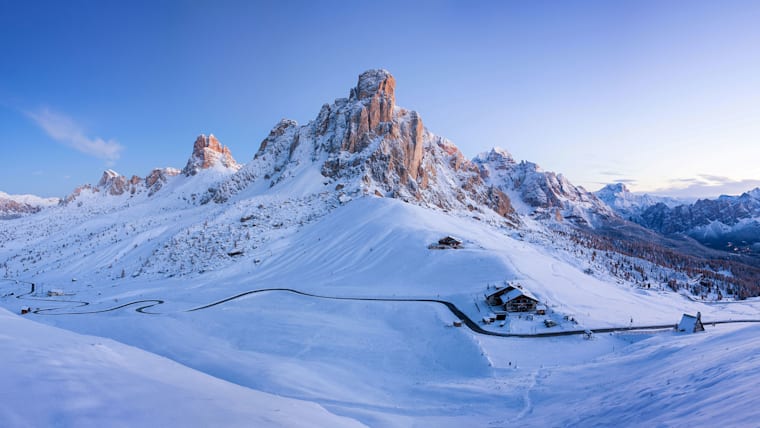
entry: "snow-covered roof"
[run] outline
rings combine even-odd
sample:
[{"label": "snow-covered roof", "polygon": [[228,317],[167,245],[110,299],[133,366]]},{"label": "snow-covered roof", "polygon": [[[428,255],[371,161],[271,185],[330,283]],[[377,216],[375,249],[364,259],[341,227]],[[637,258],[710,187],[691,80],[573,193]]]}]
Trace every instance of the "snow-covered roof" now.
[{"label": "snow-covered roof", "polygon": [[516,289],[513,285],[508,285],[507,287],[499,289],[487,296],[489,298],[493,297],[497,297],[509,292],[510,291]]},{"label": "snow-covered roof", "polygon": [[678,325],[678,331],[690,332],[694,332],[698,330],[698,324],[701,323],[700,316],[694,316],[687,314],[683,314],[682,318]]},{"label": "snow-covered roof", "polygon": [[503,299],[506,303],[510,301],[521,296],[527,297],[536,301],[539,299],[537,298],[527,291],[523,289],[515,288],[504,295]]}]

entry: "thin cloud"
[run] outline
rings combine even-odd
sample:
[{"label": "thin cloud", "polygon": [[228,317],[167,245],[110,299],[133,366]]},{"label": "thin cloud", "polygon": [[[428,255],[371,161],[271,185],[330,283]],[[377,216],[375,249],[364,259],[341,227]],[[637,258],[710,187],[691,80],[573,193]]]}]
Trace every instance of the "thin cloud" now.
[{"label": "thin cloud", "polygon": [[86,135],[80,126],[71,119],[65,115],[44,108],[34,112],[27,112],[27,115],[37,123],[50,137],[59,142],[80,152],[106,161],[112,163],[119,158],[123,147],[114,140],[104,140],[98,137],[93,138]]},{"label": "thin cloud", "polygon": [[727,184],[732,183],[737,181],[727,177],[707,174],[700,174],[698,177],[703,180],[707,183],[720,184]]},{"label": "thin cloud", "polygon": [[703,174],[694,178],[676,179],[670,181],[671,185],[657,190],[650,193],[658,195],[670,196],[680,198],[714,198],[721,195],[739,195],[752,189],[760,187],[760,180],[751,179],[735,180],[725,177]]}]

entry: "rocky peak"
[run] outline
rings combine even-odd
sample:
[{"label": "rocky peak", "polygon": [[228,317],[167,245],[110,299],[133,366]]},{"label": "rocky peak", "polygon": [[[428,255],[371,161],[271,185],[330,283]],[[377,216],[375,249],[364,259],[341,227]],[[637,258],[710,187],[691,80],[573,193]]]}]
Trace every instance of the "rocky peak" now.
[{"label": "rocky peak", "polygon": [[749,199],[750,198],[760,200],[760,187],[756,188],[755,188],[745,193]]},{"label": "rocky peak", "polygon": [[167,181],[168,177],[175,176],[181,173],[181,171],[175,168],[166,167],[168,168],[159,168],[153,169],[149,175],[145,179],[145,185],[149,190],[149,196],[152,196],[156,192],[162,188],[163,184]]},{"label": "rocky peak", "polygon": [[237,171],[240,167],[232,156],[228,147],[222,146],[217,138],[212,134],[208,136],[201,134],[195,141],[192,154],[182,172],[187,176],[195,175],[201,170],[219,166]]},{"label": "rocky peak", "polygon": [[625,194],[631,193],[630,191],[624,183],[614,183],[612,184],[608,184],[597,193]]},{"label": "rocky peak", "polygon": [[490,151],[481,153],[475,157],[474,162],[481,164],[490,163],[494,169],[498,169],[503,170],[516,163],[511,154],[507,151],[498,147],[493,147]]},{"label": "rocky peak", "polygon": [[395,79],[388,70],[380,69],[372,69],[364,72],[359,76],[357,86],[351,89],[350,96],[350,100],[360,100],[369,99],[376,97],[387,99],[391,105],[395,105]]},{"label": "rocky peak", "polygon": [[228,180],[211,189],[205,201],[223,202],[252,182],[260,179],[267,180],[270,188],[296,175],[305,167],[312,165],[319,167],[323,176],[340,183],[341,192],[356,194],[372,194],[391,197],[428,206],[471,212],[478,212],[490,208],[513,224],[519,222],[515,215],[508,195],[498,189],[486,186],[478,173],[478,168],[463,155],[451,142],[428,131],[418,113],[395,106],[395,78],[386,70],[369,70],[359,76],[356,86],[351,89],[349,98],[339,98],[330,104],[324,104],[316,118],[305,125],[299,126],[293,121],[284,120],[277,124],[262,143],[253,161]]},{"label": "rocky peak", "polygon": [[103,174],[97,186],[99,188],[111,195],[122,195],[128,188],[128,181],[126,177],[119,174],[115,171],[108,169]]},{"label": "rocky peak", "polygon": [[298,124],[295,120],[287,119],[281,119],[275,127],[271,130],[269,134],[261,143],[258,151],[255,156],[257,158],[265,153],[270,144],[276,141],[284,135],[289,130],[298,128]]}]

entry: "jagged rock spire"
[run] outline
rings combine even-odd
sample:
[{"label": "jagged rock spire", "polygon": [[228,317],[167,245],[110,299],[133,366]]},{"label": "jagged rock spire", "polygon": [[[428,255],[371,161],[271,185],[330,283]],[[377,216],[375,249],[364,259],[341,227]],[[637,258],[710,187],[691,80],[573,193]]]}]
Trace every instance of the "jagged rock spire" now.
[{"label": "jagged rock spire", "polygon": [[193,152],[182,172],[187,176],[196,175],[200,170],[210,168],[219,165],[231,169],[238,170],[240,167],[232,156],[228,147],[222,146],[216,137],[212,134],[208,136],[202,134],[196,138],[194,145]]}]

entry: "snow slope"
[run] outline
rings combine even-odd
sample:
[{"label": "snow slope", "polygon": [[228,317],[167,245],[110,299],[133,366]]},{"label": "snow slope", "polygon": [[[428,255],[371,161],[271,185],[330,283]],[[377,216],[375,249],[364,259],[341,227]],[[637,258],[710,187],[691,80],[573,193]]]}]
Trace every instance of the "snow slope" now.
[{"label": "snow slope", "polygon": [[[650,406],[651,395],[638,393],[651,384],[660,400],[684,403],[699,399],[700,389],[713,388],[716,394],[744,393],[757,379],[758,359],[741,360],[749,377],[713,385],[714,377],[700,375],[710,365],[733,364],[735,356],[714,342],[757,352],[757,344],[749,339],[757,329],[709,328],[707,333],[687,337],[666,333],[598,335],[590,341],[578,336],[537,339],[499,338],[478,335],[466,329],[449,327],[455,316],[440,304],[411,302],[376,302],[321,299],[279,291],[251,294],[199,311],[185,312],[250,290],[287,287],[328,296],[346,297],[437,298],[453,302],[475,320],[486,310],[482,298],[488,285],[507,279],[519,281],[549,305],[559,325],[555,330],[628,325],[631,317],[639,324],[676,323],[683,312],[702,311],[704,320],[754,317],[759,313],[757,300],[718,305],[694,302],[670,291],[637,289],[609,278],[587,275],[560,246],[547,244],[548,234],[522,232],[385,198],[365,197],[333,208],[310,223],[263,231],[258,255],[242,255],[204,273],[178,276],[152,275],[102,280],[84,273],[75,283],[53,271],[34,276],[41,291],[59,286],[69,295],[59,299],[91,302],[86,308],[51,300],[26,300],[24,284],[4,286],[1,304],[16,311],[20,304],[61,309],[29,315],[39,320],[82,333],[112,338],[162,356],[212,376],[258,391],[321,404],[329,411],[374,426],[498,426],[520,421],[521,425],[586,425],[586,421],[628,420],[634,426],[637,408]],[[702,402],[703,409],[695,415],[684,414],[677,406],[654,406],[649,416],[653,421],[702,422],[722,413],[722,401]],[[103,310],[146,298],[166,301],[147,310],[159,315],[138,314],[133,306],[107,312],[82,315],[53,315],[74,312]],[[547,332],[538,318],[534,322],[511,316],[508,325],[488,327],[497,332]],[[658,384],[663,355],[669,355],[668,369],[679,371],[679,386],[691,380],[690,389]],[[455,234],[465,241],[463,250],[430,250],[426,246],[446,234]],[[728,420],[739,422],[758,416],[751,405]],[[620,396],[628,400],[609,408],[598,405]],[[581,383],[588,406],[573,397]],[[701,368],[688,362],[697,355],[707,355]],[[578,325],[563,320],[566,314],[578,319]],[[574,406],[559,406],[557,400],[573,401]]]},{"label": "snow slope", "polygon": [[0,424],[5,427],[49,426],[64,427],[89,426],[220,426],[337,426],[361,426],[354,421],[331,414],[318,405],[259,392],[217,379],[158,356],[105,338],[81,335],[30,321],[0,309],[0,323],[3,332],[0,336],[0,364],[4,368],[0,374],[2,389],[0,403]]}]

